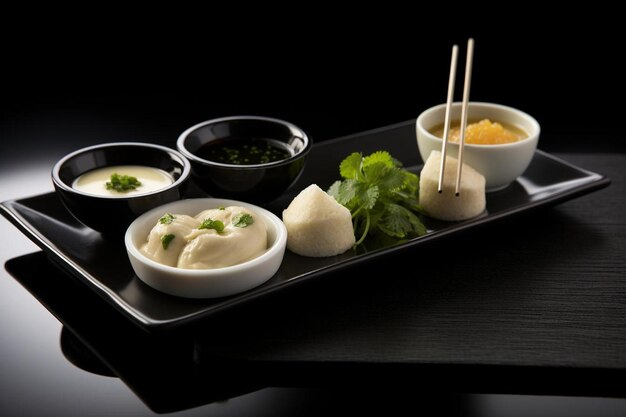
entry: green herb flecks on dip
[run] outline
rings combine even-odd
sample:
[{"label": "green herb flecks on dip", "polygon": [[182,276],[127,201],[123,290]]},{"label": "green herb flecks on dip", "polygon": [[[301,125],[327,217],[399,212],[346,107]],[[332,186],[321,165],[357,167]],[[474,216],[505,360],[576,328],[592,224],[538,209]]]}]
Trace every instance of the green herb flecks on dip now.
[{"label": "green herb flecks on dip", "polygon": [[223,222],[219,220],[214,220],[210,218],[203,220],[201,224],[198,228],[199,229],[211,229],[215,230],[219,233],[223,232],[225,226]]},{"label": "green herb flecks on dip", "polygon": [[165,234],[167,235],[163,235],[160,240],[161,240],[162,246],[164,250],[167,250],[170,243],[175,237],[175,235],[173,234]]},{"label": "green herb flecks on dip", "polygon": [[236,227],[244,228],[250,225],[254,224],[254,220],[252,216],[250,214],[246,213],[240,213],[232,217],[232,224]]},{"label": "green herb flecks on dip", "polygon": [[159,219],[160,224],[171,224],[176,217],[172,214],[171,213],[167,213]]},{"label": "green herb flecks on dip", "polygon": [[125,175],[115,173],[111,175],[110,180],[105,185],[107,190],[114,190],[120,192],[125,192],[131,190],[133,190],[142,185],[142,184],[137,178],[133,176]]},{"label": "green herb flecks on dip", "polygon": [[226,164],[241,165],[252,165],[269,163],[283,160],[291,157],[292,153],[285,144],[275,140],[270,139],[250,138],[229,138],[226,140],[216,141],[205,144],[195,152],[198,157],[212,161]]}]

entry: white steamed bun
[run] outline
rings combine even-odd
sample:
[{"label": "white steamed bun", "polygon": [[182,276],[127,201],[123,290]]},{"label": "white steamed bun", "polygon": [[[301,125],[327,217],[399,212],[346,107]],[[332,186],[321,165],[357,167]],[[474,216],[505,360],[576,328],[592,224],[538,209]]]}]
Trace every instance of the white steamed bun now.
[{"label": "white steamed bun", "polygon": [[283,221],[288,231],[287,248],[300,255],[314,257],[326,257],[340,254],[351,248],[355,242],[352,220],[350,211],[339,203],[331,196],[314,184],[302,191],[296,196],[287,209],[283,210]]}]

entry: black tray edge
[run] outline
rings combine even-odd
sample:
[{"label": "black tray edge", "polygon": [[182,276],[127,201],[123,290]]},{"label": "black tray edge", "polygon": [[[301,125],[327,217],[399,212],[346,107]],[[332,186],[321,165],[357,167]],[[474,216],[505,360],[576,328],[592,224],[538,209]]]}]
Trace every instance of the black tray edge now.
[{"label": "black tray edge", "polygon": [[117,294],[103,285],[85,277],[89,274],[70,260],[55,248],[53,244],[36,230],[30,228],[22,218],[10,208],[11,203],[15,203],[19,200],[8,200],[0,203],[0,213],[12,224],[34,243],[43,250],[55,264],[75,277],[82,283],[89,286],[100,296],[106,300],[117,309],[129,315],[142,329],[146,330],[150,323],[130,308],[119,302],[115,302],[117,299]]}]

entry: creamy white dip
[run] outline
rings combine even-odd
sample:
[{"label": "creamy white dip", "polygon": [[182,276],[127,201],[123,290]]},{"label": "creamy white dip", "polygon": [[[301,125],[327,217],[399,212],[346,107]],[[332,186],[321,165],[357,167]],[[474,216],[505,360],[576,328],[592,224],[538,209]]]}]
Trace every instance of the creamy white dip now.
[{"label": "creamy white dip", "polygon": [[[175,181],[170,174],[160,169],[146,166],[126,165],[121,166],[112,166],[95,169],[80,176],[73,182],[72,187],[77,190],[94,195],[122,198],[152,192],[166,187]],[[106,183],[111,181],[111,177],[114,173],[135,177],[142,184],[134,189],[121,192],[113,189],[107,189]]]},{"label": "creamy white dip", "polygon": [[[158,221],[147,237],[147,241],[140,249],[142,253],[151,259],[162,264],[185,269],[211,269],[236,265],[260,256],[267,250],[267,230],[263,219],[252,211],[243,207],[231,206],[220,209],[211,209],[203,211],[194,217],[186,215],[164,213],[163,217]],[[203,223],[219,221],[224,228],[219,231],[213,228],[202,228]]]}]

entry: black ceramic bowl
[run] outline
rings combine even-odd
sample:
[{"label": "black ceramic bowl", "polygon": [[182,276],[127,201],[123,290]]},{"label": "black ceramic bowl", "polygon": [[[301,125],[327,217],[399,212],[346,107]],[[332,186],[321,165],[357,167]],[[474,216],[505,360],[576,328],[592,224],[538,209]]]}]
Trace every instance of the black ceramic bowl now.
[{"label": "black ceramic bowl", "polygon": [[[174,150],[154,144],[127,142],[121,142],[97,145],[78,150],[65,156],[54,165],[52,172],[52,180],[56,191],[66,208],[80,221],[93,229],[109,235],[121,235],[132,221],[141,214],[153,208],[182,198],[190,175],[190,164],[184,157]],[[78,177],[94,169],[118,165],[137,165],[158,168],[170,174],[174,180],[172,184],[155,191],[120,197],[109,197],[90,194],[75,189],[71,186]]]},{"label": "black ceramic bowl", "polygon": [[[191,161],[193,177],[197,185],[211,196],[229,198],[256,203],[268,202],[276,198],[286,191],[298,178],[305,164],[305,159],[312,146],[311,141],[303,130],[288,122],[277,119],[254,116],[236,116],[211,120],[195,125],[181,134],[177,142],[177,149]],[[246,140],[258,140],[271,142],[287,151],[288,155],[285,159],[268,162],[235,164],[210,160],[202,154],[208,146],[234,144]]]}]

